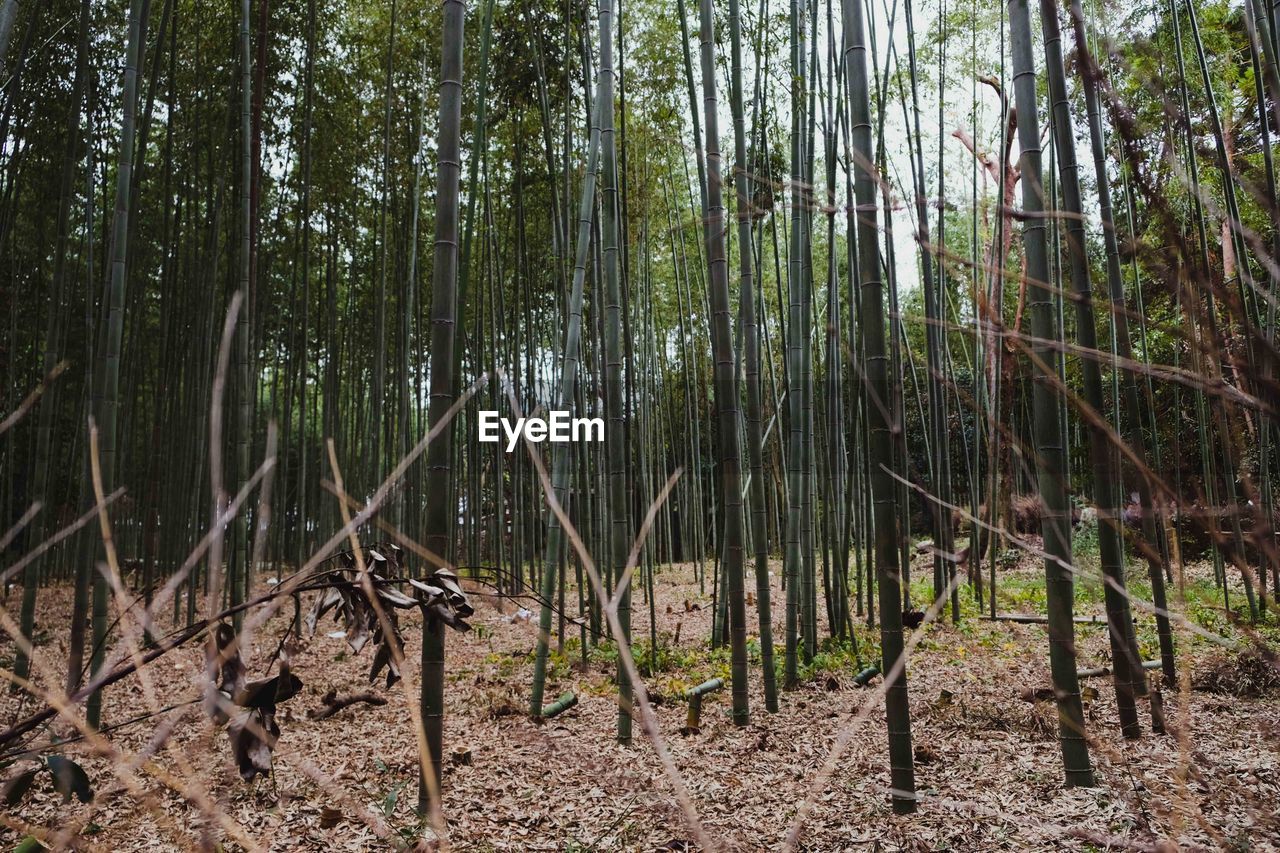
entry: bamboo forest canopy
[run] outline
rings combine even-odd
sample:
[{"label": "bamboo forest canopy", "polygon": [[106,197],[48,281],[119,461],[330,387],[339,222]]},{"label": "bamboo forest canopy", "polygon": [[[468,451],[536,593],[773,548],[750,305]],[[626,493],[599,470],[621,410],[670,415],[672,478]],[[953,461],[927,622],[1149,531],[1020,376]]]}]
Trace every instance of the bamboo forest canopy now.
[{"label": "bamboo forest canopy", "polygon": [[[1273,149],[1280,126],[1280,4],[1263,0],[594,0],[0,0],[0,570],[15,596],[10,681],[41,701],[4,715],[0,762],[24,755],[68,695],[87,737],[112,720],[110,694],[156,658],[189,642],[207,647],[199,703],[210,723],[227,727],[241,777],[272,774],[277,705],[300,694],[304,660],[284,638],[270,659],[243,641],[273,617],[285,638],[333,612],[354,652],[376,647],[370,679],[410,691],[418,809],[442,832],[451,770],[472,762],[447,749],[446,694],[456,632],[500,620],[477,603],[516,597],[530,619],[517,705],[539,724],[609,693],[617,742],[647,736],[697,842],[708,840],[663,737],[657,675],[681,639],[658,625],[706,610],[712,669],[665,693],[687,704],[686,737],[701,730],[703,703],[727,686],[737,729],[777,714],[834,654],[850,690],[881,678],[889,803],[901,814],[916,809],[921,701],[908,690],[923,632],[979,617],[1000,627],[1026,599],[1000,587],[1030,562],[1041,612],[1011,616],[1046,632],[1048,695],[1066,786],[1098,785],[1097,725],[1082,678],[1108,675],[1117,730],[1128,739],[1166,730],[1163,690],[1175,690],[1193,638],[1273,622],[1280,575],[1275,506],[1280,210]],[[603,423],[600,440],[480,441],[487,412],[514,420],[555,411]],[[608,691],[555,694],[571,654],[608,668]],[[1192,630],[1185,566],[1200,561],[1220,619]],[[1086,666],[1076,647],[1078,621],[1102,624],[1103,667]],[[41,668],[45,631],[66,639],[66,675]],[[662,576],[687,571],[687,598],[664,600]],[[1103,616],[1076,613],[1086,572]],[[326,715],[382,696],[329,694]],[[276,671],[270,683],[245,683],[245,665]],[[65,625],[44,615],[67,587]],[[69,771],[40,757],[60,785]]]},{"label": "bamboo forest canopy", "polygon": [[[421,430],[426,379],[433,185],[421,177],[436,155],[440,15],[421,3],[273,0],[254,30],[253,149],[253,432],[259,446],[270,418],[282,424],[281,536],[298,523],[302,467],[320,465],[322,440],[335,436],[344,457],[369,462],[375,448],[386,460]],[[138,502],[163,458],[187,458],[206,442],[202,428],[219,318],[238,283],[238,15],[236,5],[145,0],[123,336],[119,479]],[[566,234],[554,217],[568,218],[581,172],[595,59],[594,11],[573,3],[494,3],[484,128],[476,128],[479,78],[469,75],[463,93],[463,158],[462,206],[473,219],[462,336],[463,375],[486,363],[485,345],[528,368],[545,401],[561,343]],[[20,3],[8,53],[3,290],[11,326],[4,346],[9,409],[42,379],[48,329],[66,336],[56,355],[76,366],[59,384],[80,383],[92,350],[109,255],[128,2],[90,3],[86,91],[75,88],[77,2]],[[907,27],[901,5],[866,4],[879,51],[871,64],[873,109],[885,122],[884,157],[905,358],[923,365],[926,336],[910,155],[910,111],[919,107],[927,210],[945,209],[945,298],[957,383],[972,385],[973,266],[996,232],[1002,126],[999,88],[1011,78],[998,5],[951,0],[914,9],[915,63],[905,62]],[[1137,130],[1132,164],[1109,138],[1107,171],[1117,186],[1126,289],[1144,300],[1146,360],[1171,366],[1187,349],[1176,298],[1178,274],[1159,250],[1196,214],[1180,136],[1178,81],[1187,78],[1189,139],[1204,162],[1198,180],[1210,236],[1208,273],[1220,282],[1243,264],[1265,280],[1264,263],[1223,248],[1225,210],[1210,102],[1197,67],[1182,3],[1182,69],[1168,3],[1084,4],[1090,35],[1110,64],[1114,94]],[[618,137],[626,209],[623,262],[634,305],[643,300],[655,334],[655,377],[665,397],[679,395],[687,358],[709,363],[705,299],[695,287],[684,305],[676,279],[698,270],[699,173],[678,20],[667,3],[628,0],[619,14]],[[743,5],[755,216],[788,216],[789,7],[776,2]],[[1236,2],[1196,3],[1202,48],[1225,146],[1242,187],[1264,188],[1269,174],[1243,7]],[[822,133],[843,126],[843,109],[830,104],[830,64],[840,59],[841,24],[819,8],[809,46],[817,63],[803,96],[816,102],[812,171],[819,186],[830,164],[837,175],[831,206],[844,205],[842,139],[830,156]],[[81,394],[58,393],[50,452],[56,471],[46,504],[69,514],[77,504],[84,423]],[[767,241],[756,250],[775,375],[780,374],[787,244]],[[7,509],[26,505],[34,480],[35,420],[20,425],[4,446]],[[55,259],[69,111],[80,96],[84,104],[69,209],[70,258]],[[838,280],[848,281],[847,220],[813,228],[811,268],[822,277],[831,257]],[[1103,258],[1093,175],[1081,170],[1091,259],[1101,280]],[[1241,222],[1266,241],[1270,217],[1257,192],[1238,192]],[[909,454],[923,468],[926,427],[910,398],[905,408]],[[1194,422],[1155,417],[1163,445],[1196,445]],[[1158,191],[1171,216],[1154,215],[1140,196],[1130,206],[1120,182]],[[464,64],[479,67],[482,3],[465,33]],[[1073,483],[1087,484],[1086,442],[1073,425]],[[1166,455],[1189,483],[1201,476],[1193,454]],[[1007,307],[1014,307],[1020,249],[1007,257]],[[965,489],[964,441],[950,441],[958,489]],[[1087,138],[1079,86],[1070,93],[1082,152]],[[1176,387],[1155,383],[1156,411],[1172,411]],[[954,412],[957,439],[974,431],[971,404]],[[723,88],[729,53],[719,45],[717,71]],[[718,4],[716,33],[724,42],[726,6]],[[66,265],[56,302],[50,299],[59,262]],[[721,100],[721,133],[729,139],[728,104]],[[309,506],[322,505],[312,471]],[[724,174],[738,168],[729,145]]]}]

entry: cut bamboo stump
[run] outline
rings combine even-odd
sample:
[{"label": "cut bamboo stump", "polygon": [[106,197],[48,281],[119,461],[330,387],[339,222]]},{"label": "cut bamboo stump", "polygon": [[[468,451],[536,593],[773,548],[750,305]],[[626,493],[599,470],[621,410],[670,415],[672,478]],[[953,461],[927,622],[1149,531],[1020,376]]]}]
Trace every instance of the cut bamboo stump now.
[{"label": "cut bamboo stump", "polygon": [[880,674],[880,669],[878,664],[873,664],[859,671],[853,678],[854,684],[858,686],[866,686],[876,675]]},{"label": "cut bamboo stump", "polygon": [[712,678],[684,692],[688,703],[685,729],[686,733],[694,733],[699,731],[703,696],[721,689],[725,686],[724,678]]}]

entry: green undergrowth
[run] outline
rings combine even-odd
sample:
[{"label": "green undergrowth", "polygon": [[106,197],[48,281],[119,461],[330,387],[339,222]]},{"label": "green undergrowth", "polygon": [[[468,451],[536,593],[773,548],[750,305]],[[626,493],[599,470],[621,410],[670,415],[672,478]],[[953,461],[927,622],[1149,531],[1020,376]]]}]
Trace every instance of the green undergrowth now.
[{"label": "green undergrowth", "polygon": [[[990,600],[980,603],[963,575],[958,589],[959,623],[953,619],[950,599],[919,638],[913,654],[958,665],[975,654],[1015,658],[1026,654],[1026,641],[1017,637],[1007,623],[988,620]],[[706,638],[685,634],[677,645],[671,632],[659,632],[655,648],[646,630],[637,632],[632,648],[632,656],[656,703],[683,700],[683,691],[710,678],[730,678],[730,649],[726,646],[712,648]],[[1172,607],[1204,633],[1243,647],[1255,637],[1280,646],[1280,608],[1273,604],[1258,625],[1248,625],[1246,601],[1237,576],[1230,590],[1233,615],[1228,615],[1222,606],[1222,592],[1204,572],[1194,572],[1185,585],[1185,604],[1177,604],[1172,585],[1169,591]],[[813,655],[799,651],[798,674],[800,684],[844,682],[864,668],[879,661],[879,611],[875,625],[868,627],[865,615],[852,614],[854,641],[833,639],[823,630]],[[553,683],[572,683],[588,693],[608,694],[615,690],[619,650],[611,638],[588,644],[584,668],[581,639],[571,635],[560,650],[553,647],[548,660],[548,679]],[[997,612],[1042,615],[1047,611],[1042,560],[1025,552],[1007,551],[997,556]],[[1105,616],[1104,585],[1097,564],[1096,541],[1078,538],[1074,610],[1077,616]],[[926,553],[913,551],[908,600],[911,610],[927,610],[933,599],[932,563]],[[1151,611],[1135,604],[1138,638],[1144,660],[1158,659],[1158,639]],[[1126,568],[1129,593],[1136,602],[1150,602],[1150,584],[1145,565],[1129,557]],[[1180,654],[1198,654],[1216,649],[1221,643],[1182,627],[1176,631]],[[514,675],[517,665],[532,665],[533,650],[523,658],[493,653],[489,658],[502,674]],[[778,685],[784,684],[785,648],[776,618],[774,660]],[[1076,624],[1077,637],[1105,636],[1105,624]],[[749,666],[760,667],[759,636],[748,636]],[[983,565],[984,586],[990,585],[989,566]],[[1024,628],[1044,630],[1043,624],[1027,624]],[[663,566],[660,575],[677,568]]]},{"label": "green undergrowth", "polygon": [[[1249,624],[1247,600],[1237,571],[1228,567],[1230,615],[1224,607],[1222,590],[1207,572],[1189,572],[1179,604],[1176,584],[1166,585],[1170,609],[1191,625],[1232,644],[1249,644],[1254,636],[1268,643],[1280,644],[1280,609],[1273,601],[1256,624]],[[1042,560],[1024,553],[1016,561],[1015,570],[997,569],[997,608],[998,613],[1043,615],[1048,612]],[[1152,594],[1146,564],[1129,556],[1126,561],[1126,583],[1137,625],[1137,636],[1145,660],[1158,658],[1158,634],[1150,605]],[[1077,570],[1074,587],[1074,615],[1105,617],[1105,587],[1095,549],[1090,553],[1087,540],[1074,554]],[[959,630],[982,641],[981,633],[973,622],[989,615],[989,600],[980,610],[970,586],[962,578],[959,596],[962,622]],[[926,558],[915,560],[910,588],[912,605],[924,609],[931,601],[933,593],[931,566]],[[1221,645],[1218,641],[1175,623],[1176,640],[1189,651],[1199,651]],[[1080,623],[1075,626],[1080,635],[1105,632],[1105,626]],[[950,605],[938,617],[951,622]],[[984,565],[984,585],[989,585],[989,567]],[[926,639],[919,648],[927,650],[933,645]],[[1002,554],[1000,562],[1008,564],[1011,560]],[[984,646],[996,642],[987,637]]]}]

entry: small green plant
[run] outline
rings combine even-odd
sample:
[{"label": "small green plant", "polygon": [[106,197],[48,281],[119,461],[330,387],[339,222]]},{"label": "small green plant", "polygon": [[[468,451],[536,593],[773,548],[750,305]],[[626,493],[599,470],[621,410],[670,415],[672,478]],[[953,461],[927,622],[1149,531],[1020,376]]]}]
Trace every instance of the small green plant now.
[{"label": "small green plant", "polygon": [[831,638],[825,638],[820,644],[811,662],[801,667],[800,674],[801,681],[808,681],[825,674],[856,673],[866,661],[878,657],[878,647],[873,648],[861,639],[856,653],[852,643]]},{"label": "small green plant", "polygon": [[52,786],[56,792],[62,795],[64,802],[70,801],[73,795],[83,803],[89,803],[94,797],[92,783],[83,768],[76,762],[61,755],[52,754],[34,758],[35,765],[27,768],[8,778],[0,788],[0,800],[7,806],[15,806],[22,800],[39,776],[46,773],[50,777]]},{"label": "small green plant", "polygon": [[383,799],[381,809],[385,818],[391,818],[394,813],[401,793],[407,783],[403,780],[398,782],[389,789]]},{"label": "small green plant", "polygon": [[1078,558],[1083,557],[1097,558],[1099,554],[1098,526],[1096,516],[1091,515],[1088,519],[1082,522],[1073,534],[1072,541],[1073,554]]}]

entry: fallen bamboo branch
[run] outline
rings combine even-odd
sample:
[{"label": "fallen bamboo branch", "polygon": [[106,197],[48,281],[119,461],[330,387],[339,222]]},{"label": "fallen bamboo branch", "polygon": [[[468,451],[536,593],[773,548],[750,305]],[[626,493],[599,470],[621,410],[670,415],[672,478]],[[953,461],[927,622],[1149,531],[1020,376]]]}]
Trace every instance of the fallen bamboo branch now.
[{"label": "fallen bamboo branch", "polygon": [[366,692],[340,697],[336,695],[336,691],[330,690],[322,699],[323,707],[312,710],[309,715],[313,720],[322,720],[330,718],[351,705],[362,703],[374,706],[383,706],[387,705],[387,699],[374,693]]},{"label": "fallen bamboo branch", "polygon": [[[148,650],[135,661],[130,662],[92,681],[86,686],[75,692],[66,702],[69,707],[77,705],[97,690],[110,685],[133,673],[141,666],[149,663],[205,632],[211,624],[211,620],[201,620],[184,630],[165,639],[158,645]],[[0,733],[0,746],[7,744],[53,718],[59,713],[56,707],[49,705]]]},{"label": "fallen bamboo branch", "polygon": [[[227,608],[212,617],[198,620],[189,626],[157,640],[155,645],[145,649],[137,659],[127,661],[91,681],[66,699],[67,707],[73,707],[84,701],[96,691],[120,681],[173,650],[201,636],[214,625],[240,612],[246,611],[279,598],[305,592],[310,592],[344,584],[340,578],[325,577],[331,570],[318,571],[314,569],[307,570],[310,579],[302,579],[303,572],[296,573],[291,577],[301,580],[295,588],[289,589],[289,580],[248,600]],[[0,733],[1,748],[57,716],[60,711],[50,704]],[[399,583],[404,581],[396,580],[388,583]]]}]

